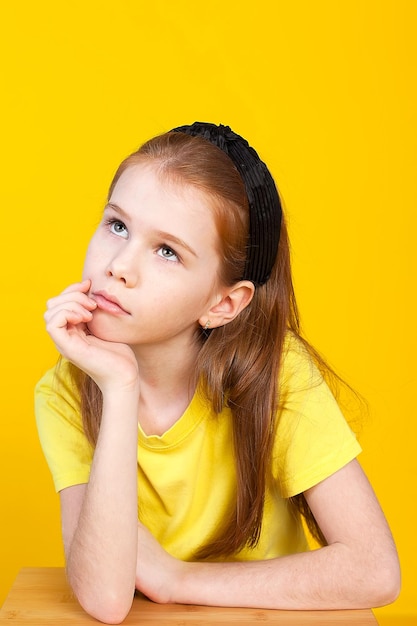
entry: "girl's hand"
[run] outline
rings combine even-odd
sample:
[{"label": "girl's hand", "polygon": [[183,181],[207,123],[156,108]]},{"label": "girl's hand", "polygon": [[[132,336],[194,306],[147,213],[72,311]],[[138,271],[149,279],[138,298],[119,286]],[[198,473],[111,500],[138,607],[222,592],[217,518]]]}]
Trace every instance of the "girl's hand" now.
[{"label": "girl's hand", "polygon": [[145,526],[138,522],[138,553],[136,573],[136,588],[154,602],[161,603],[175,603],[175,590],[180,583],[182,575],[188,564],[173,557],[166,552],[160,545]]},{"label": "girl's hand", "polygon": [[91,320],[97,303],[87,295],[90,285],[90,280],[85,281],[71,285],[58,296],[47,301],[48,308],[45,314],[46,327],[59,352],[70,361],[89,375],[96,383],[103,392],[108,389],[135,389],[138,384],[138,368],[136,359],[130,347],[124,344],[104,341],[89,333],[87,325]]}]

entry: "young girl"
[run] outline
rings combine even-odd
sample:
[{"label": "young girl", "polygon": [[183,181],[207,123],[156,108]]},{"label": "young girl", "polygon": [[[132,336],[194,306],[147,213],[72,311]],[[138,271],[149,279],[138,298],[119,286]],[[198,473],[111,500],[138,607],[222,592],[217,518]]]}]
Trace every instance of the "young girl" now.
[{"label": "young girl", "polygon": [[[267,168],[247,142],[226,127],[197,122],[152,139],[121,164],[112,183],[102,220],[88,248],[82,282],[73,284],[48,302],[47,329],[62,357],[58,365],[44,376],[36,388],[36,413],[41,442],[60,497],[68,580],[84,609],[103,622],[119,623],[127,616],[136,588],[154,601],[212,605],[292,609],[364,608],[392,602],[399,591],[399,566],[393,539],[372,489],[356,459],[360,448],[325,381],[326,368],[313,349],[300,336],[290,270],[288,238],[277,189]],[[304,521],[322,547],[309,551]]]}]

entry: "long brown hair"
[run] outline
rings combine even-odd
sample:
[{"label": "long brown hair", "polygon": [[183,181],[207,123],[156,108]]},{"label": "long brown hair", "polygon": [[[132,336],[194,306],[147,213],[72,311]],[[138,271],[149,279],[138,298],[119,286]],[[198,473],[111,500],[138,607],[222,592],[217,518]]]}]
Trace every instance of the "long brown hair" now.
[{"label": "long brown hair", "polygon": [[[325,365],[318,355],[300,336],[299,318],[291,275],[289,246],[286,224],[283,218],[277,259],[269,279],[264,285],[257,287],[252,301],[235,320],[206,334],[196,326],[196,338],[201,344],[197,366],[198,379],[216,413],[220,413],[226,404],[232,410],[236,480],[236,501],[218,534],[209,545],[203,547],[196,556],[200,558],[211,558],[235,554],[245,546],[255,547],[259,539],[262,522],[265,492],[279,407],[279,377],[284,341],[287,332],[292,332],[302,341],[321,368],[325,370]],[[136,152],[121,163],[110,186],[109,196],[122,173],[132,164],[141,163],[151,164],[162,178],[181,184],[191,184],[207,194],[211,201],[219,234],[222,261],[221,280],[230,286],[241,279],[245,264],[245,248],[248,232],[248,208],[244,184],[232,161],[220,149],[203,139],[179,133],[166,133],[147,142]],[[81,408],[85,432],[91,443],[95,446],[100,426],[102,400],[100,390],[87,375],[73,367],[73,376],[80,392]],[[302,494],[290,500],[304,517],[313,536],[323,545],[325,540]]]}]

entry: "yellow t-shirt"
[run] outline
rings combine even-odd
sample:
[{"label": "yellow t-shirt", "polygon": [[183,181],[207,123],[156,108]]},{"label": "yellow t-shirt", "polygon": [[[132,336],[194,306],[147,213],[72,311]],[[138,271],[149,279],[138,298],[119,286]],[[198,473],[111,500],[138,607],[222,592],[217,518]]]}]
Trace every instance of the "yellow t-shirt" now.
[{"label": "yellow t-shirt", "polygon": [[[235,477],[231,412],[227,408],[216,416],[198,390],[182,417],[163,436],[148,436],[139,428],[138,451],[138,474],[139,518],[168,552],[179,559],[190,560],[201,546],[209,542],[229,510],[235,494]],[[245,549],[233,558],[239,560],[266,559],[309,549],[301,521],[288,503],[288,498],[304,491],[326,478],[357,456],[361,449],[328,387],[301,345],[291,339],[283,360],[280,390],[281,408],[277,416],[278,421],[271,473],[267,486],[261,537],[255,549]],[[94,453],[83,432],[77,394],[68,374],[68,364],[64,361],[60,367],[59,384],[54,374],[55,368],[47,372],[36,387],[35,402],[37,422],[41,444],[58,492],[71,485],[88,482],[91,462]]]}]

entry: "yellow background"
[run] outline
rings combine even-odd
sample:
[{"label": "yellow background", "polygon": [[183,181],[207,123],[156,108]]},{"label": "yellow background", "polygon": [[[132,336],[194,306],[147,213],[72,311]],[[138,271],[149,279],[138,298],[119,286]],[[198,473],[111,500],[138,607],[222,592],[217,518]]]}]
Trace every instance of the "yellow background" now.
[{"label": "yellow background", "polygon": [[62,565],[58,501],[37,441],[32,404],[33,385],[57,355],[45,332],[42,318],[46,299],[80,277],[85,247],[96,223],[112,175],[119,161],[149,136],[195,120],[229,124],[252,143],[269,165],[285,199],[292,238],[295,281],[306,335],[368,400],[369,410],[360,439],[365,449],[361,458],[390,521],[401,557],[404,581],[401,597],[392,607],[376,612],[383,624],[393,615],[417,611],[415,529],[416,493],[416,246],[416,4],[406,0],[294,1],[191,0],[22,2],[3,3],[0,18],[1,98],[1,334],[2,360],[0,482],[1,493],[0,603],[21,566]]}]

